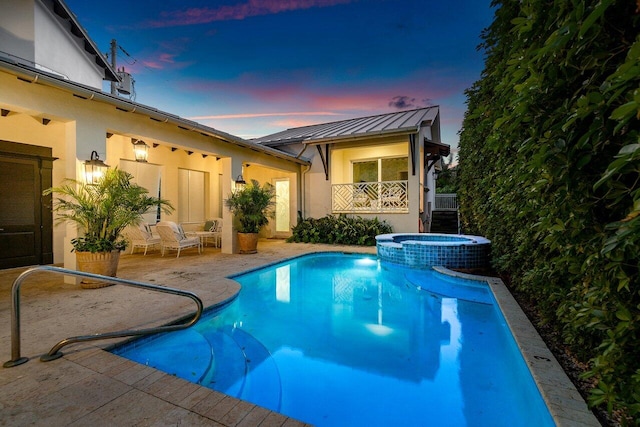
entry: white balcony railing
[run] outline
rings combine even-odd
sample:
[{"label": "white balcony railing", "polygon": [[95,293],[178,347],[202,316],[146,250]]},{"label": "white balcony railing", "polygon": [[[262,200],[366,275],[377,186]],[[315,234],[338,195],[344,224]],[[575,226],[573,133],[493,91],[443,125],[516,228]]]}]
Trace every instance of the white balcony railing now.
[{"label": "white balcony railing", "polygon": [[388,181],[345,184],[332,184],[332,209],[333,213],[403,213],[408,212],[407,181]]},{"label": "white balcony railing", "polygon": [[457,193],[444,193],[440,194],[435,194],[435,206],[434,210],[447,210],[454,211],[458,210]]}]

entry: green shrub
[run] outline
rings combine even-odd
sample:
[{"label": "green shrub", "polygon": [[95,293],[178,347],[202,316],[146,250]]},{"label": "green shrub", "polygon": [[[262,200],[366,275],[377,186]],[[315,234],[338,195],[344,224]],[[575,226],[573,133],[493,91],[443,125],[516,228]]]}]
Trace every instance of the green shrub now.
[{"label": "green shrub", "polygon": [[344,214],[338,216],[330,215],[318,219],[310,218],[305,219],[298,217],[298,224],[292,228],[292,235],[287,242],[320,243],[350,245],[371,246],[376,246],[375,235],[392,233],[392,227],[384,221],[381,221],[376,218],[372,219],[367,219],[359,217],[350,217]]},{"label": "green shrub", "polygon": [[486,60],[482,78],[467,91],[468,107],[460,138],[458,190],[464,232],[483,234],[492,240],[493,267],[510,275],[516,287],[538,301],[547,321],[555,323],[574,352],[590,362],[588,375],[596,381],[588,403],[626,412],[630,419],[640,420],[640,345],[640,207],[640,14],[636,11],[637,2],[625,0],[553,1],[525,0],[517,2],[495,0],[496,19],[482,35]]}]

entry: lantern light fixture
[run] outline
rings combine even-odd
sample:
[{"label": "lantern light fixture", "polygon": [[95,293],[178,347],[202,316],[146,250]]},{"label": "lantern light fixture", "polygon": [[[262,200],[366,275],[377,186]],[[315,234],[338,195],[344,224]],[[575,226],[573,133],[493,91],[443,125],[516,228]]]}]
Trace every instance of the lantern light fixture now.
[{"label": "lantern light fixture", "polygon": [[138,139],[134,143],[132,139],[135,159],[138,162],[147,162],[149,146],[143,141]]},{"label": "lantern light fixture", "polygon": [[90,158],[91,159],[84,162],[85,168],[85,179],[88,184],[96,184],[100,178],[104,175],[109,166],[99,159],[99,155],[96,151],[92,151]]},{"label": "lantern light fixture", "polygon": [[241,173],[240,175],[238,175],[235,181],[235,188],[238,190],[242,190],[246,184],[246,182],[243,177]]}]

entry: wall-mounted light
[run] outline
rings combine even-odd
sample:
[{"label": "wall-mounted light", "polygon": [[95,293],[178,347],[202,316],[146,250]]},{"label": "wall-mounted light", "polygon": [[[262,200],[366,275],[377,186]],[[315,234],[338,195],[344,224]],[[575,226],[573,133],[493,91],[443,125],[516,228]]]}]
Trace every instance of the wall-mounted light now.
[{"label": "wall-mounted light", "polygon": [[97,183],[100,178],[104,175],[109,166],[99,159],[99,155],[96,151],[92,151],[90,159],[84,162],[85,166],[85,179],[88,184],[93,184]]},{"label": "wall-mounted light", "polygon": [[246,183],[241,173],[240,175],[238,175],[235,181],[235,187],[237,190],[241,190],[245,187]]},{"label": "wall-mounted light", "polygon": [[148,156],[148,151],[149,147],[144,141],[140,140],[136,140],[136,141],[133,145],[135,160],[138,162],[147,162]]}]

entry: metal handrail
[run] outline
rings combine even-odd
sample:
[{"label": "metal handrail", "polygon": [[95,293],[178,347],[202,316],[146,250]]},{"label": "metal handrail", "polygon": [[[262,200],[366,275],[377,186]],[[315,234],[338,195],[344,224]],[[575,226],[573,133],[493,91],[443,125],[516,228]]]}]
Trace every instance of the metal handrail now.
[{"label": "metal handrail", "polygon": [[63,355],[59,350],[63,347],[73,343],[131,336],[139,336],[185,329],[195,324],[201,316],[203,311],[203,304],[200,298],[192,292],[124,279],[83,272],[45,265],[31,268],[25,271],[16,278],[12,286],[11,329],[11,353],[12,359],[4,363],[5,368],[16,366],[26,362],[30,359],[20,356],[20,287],[25,278],[36,271],[47,271],[67,275],[97,279],[107,282],[172,294],[190,298],[197,304],[197,310],[193,319],[187,323],[135,330],[127,330],[80,336],[67,338],[57,343],[48,353],[40,358],[41,361],[55,360]]}]

